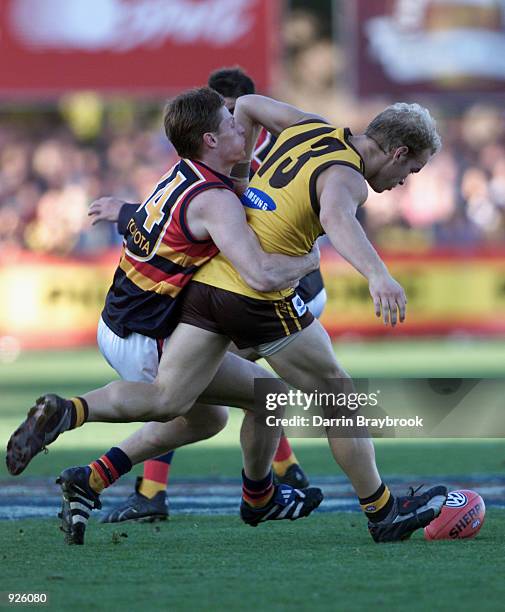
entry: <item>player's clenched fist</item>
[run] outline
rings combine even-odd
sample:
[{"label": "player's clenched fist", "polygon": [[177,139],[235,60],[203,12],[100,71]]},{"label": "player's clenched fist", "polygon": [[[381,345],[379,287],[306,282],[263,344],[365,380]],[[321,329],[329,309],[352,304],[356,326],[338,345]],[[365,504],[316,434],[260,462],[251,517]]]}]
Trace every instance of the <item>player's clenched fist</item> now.
[{"label": "player's clenched fist", "polygon": [[394,327],[398,321],[397,313],[399,313],[399,321],[403,322],[405,318],[407,300],[404,289],[390,274],[386,273],[376,277],[369,278],[369,290],[373,300],[375,308],[375,313],[378,318],[382,315],[385,326],[389,324]]}]

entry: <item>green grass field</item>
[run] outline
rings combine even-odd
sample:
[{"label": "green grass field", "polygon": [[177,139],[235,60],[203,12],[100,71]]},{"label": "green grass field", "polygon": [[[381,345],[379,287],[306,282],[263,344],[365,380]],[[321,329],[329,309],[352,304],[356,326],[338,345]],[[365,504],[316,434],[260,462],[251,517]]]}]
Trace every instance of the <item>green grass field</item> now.
[{"label": "green grass field", "polygon": [[[55,519],[0,520],[1,566],[0,591],[49,592],[49,609],[144,610],[245,610],[256,609],[289,610],[362,610],[372,606],[397,610],[502,609],[505,596],[504,511],[494,507],[488,511],[483,530],[474,541],[425,542],[419,532],[407,543],[376,546],[367,534],[364,518],[357,513],[322,512],[296,523],[272,523],[253,529],[242,524],[237,516],[206,516],[175,514],[168,523],[157,526],[128,524],[117,526],[90,524],[85,547],[65,547]],[[504,376],[505,344],[497,342],[421,342],[338,344],[335,351],[348,370],[356,377],[376,376]],[[26,354],[13,364],[0,364],[0,440],[3,446],[37,395],[47,390],[74,395],[109,381],[113,373],[94,350]],[[505,468],[505,443],[501,439],[472,441],[386,440],[377,442],[377,457],[384,479],[404,475],[419,485],[429,475],[503,475]],[[2,464],[0,475],[1,484],[23,483],[40,476],[53,476],[69,465],[89,462],[134,429],[134,425],[90,425],[62,437],[51,448],[49,454],[38,456],[22,477],[11,479]],[[237,410],[226,430],[211,440],[177,452],[171,478],[238,477],[240,466],[238,435],[241,414]],[[297,456],[312,477],[340,475],[323,440],[294,440]]]},{"label": "green grass field", "polygon": [[[48,592],[54,610],[222,610],[363,610],[373,608],[396,610],[502,610],[505,596],[503,546],[504,535],[503,512],[496,510],[488,513],[485,530],[475,541],[426,543],[417,533],[408,543],[377,546],[372,544],[359,516],[341,513],[322,514],[290,524],[266,524],[256,529],[244,527],[236,517],[178,517],[157,528],[145,525],[129,525],[114,529],[93,525],[85,547],[64,547],[53,520],[1,523],[0,537],[3,543],[2,590]],[[128,537],[113,537],[113,533],[127,533]]]}]

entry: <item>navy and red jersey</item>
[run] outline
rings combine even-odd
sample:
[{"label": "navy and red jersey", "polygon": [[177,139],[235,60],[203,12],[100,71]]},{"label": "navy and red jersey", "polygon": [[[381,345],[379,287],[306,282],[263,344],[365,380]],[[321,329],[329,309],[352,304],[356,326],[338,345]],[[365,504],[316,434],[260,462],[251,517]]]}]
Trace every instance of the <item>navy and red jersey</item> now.
[{"label": "navy and red jersey", "polygon": [[132,212],[130,206],[128,218],[122,215],[122,232],[125,237],[120,261],[106,299],[102,317],[109,328],[120,337],[125,337],[134,332],[154,338],[166,338],[178,323],[177,298],[199,267],[217,254],[218,250],[211,239],[198,240],[193,237],[186,223],[186,210],[192,199],[205,190],[218,188],[233,190],[233,183],[229,178],[211,169],[201,162],[182,159],[162,177],[150,196]]},{"label": "navy and red jersey", "polygon": [[251,177],[255,174],[258,169],[272,148],[275,144],[276,138],[263,127],[261,130],[257,140],[251,163]]}]

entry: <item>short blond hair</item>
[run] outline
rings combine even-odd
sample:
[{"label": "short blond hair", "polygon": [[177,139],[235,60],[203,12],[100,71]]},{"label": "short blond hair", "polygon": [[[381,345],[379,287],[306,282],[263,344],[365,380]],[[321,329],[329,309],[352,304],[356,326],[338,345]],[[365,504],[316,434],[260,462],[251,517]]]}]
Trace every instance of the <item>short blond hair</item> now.
[{"label": "short blond hair", "polygon": [[411,104],[398,102],[388,107],[373,119],[365,130],[365,134],[372,139],[387,153],[401,146],[409,147],[410,156],[415,157],[424,151],[429,149],[433,155],[441,149],[441,139],[436,128],[436,123],[428,110],[416,103]]}]

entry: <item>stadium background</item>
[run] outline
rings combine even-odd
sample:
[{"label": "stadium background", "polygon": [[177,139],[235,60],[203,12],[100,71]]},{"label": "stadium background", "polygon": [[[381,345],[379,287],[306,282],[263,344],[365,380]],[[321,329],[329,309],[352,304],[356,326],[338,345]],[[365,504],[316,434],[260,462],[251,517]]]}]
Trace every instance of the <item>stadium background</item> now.
[{"label": "stadium background", "polygon": [[[4,0],[0,6],[0,438],[3,445],[37,394],[50,390],[66,394],[80,393],[115,378],[94,347],[96,323],[119,251],[120,241],[113,228],[101,225],[91,229],[86,210],[93,198],[108,194],[139,202],[176,157],[161,129],[160,109],[165,99],[184,88],[204,83],[210,69],[238,63],[252,75],[262,91],[360,131],[374,114],[395,100],[420,101],[438,118],[444,149],[418,176],[411,176],[404,187],[378,196],[371,193],[361,220],[374,243],[409,293],[408,322],[392,331],[374,318],[366,284],[322,239],[322,269],[330,299],[322,321],[333,337],[337,356],[355,377],[502,377],[505,358],[505,126],[503,111],[505,87],[505,5],[499,0],[384,0],[368,1],[182,0]],[[504,594],[493,543],[503,541],[505,444],[500,440],[379,442],[377,453],[384,473],[400,488],[440,477],[487,492],[491,517],[473,549],[441,545],[436,554],[418,538],[411,548],[424,567],[412,564],[406,548],[392,558],[370,549],[366,534],[337,514],[323,514],[316,526],[269,526],[258,534],[245,532],[233,515],[240,458],[238,443],[239,414],[234,415],[228,428],[215,439],[177,453],[174,465],[173,519],[165,530],[128,525],[129,542],[120,533],[96,526],[81,559],[95,565],[93,554],[104,555],[115,579],[122,574],[125,553],[131,556],[140,587],[108,588],[97,570],[90,570],[102,605],[89,598],[82,579],[74,590],[68,580],[71,553],[62,549],[53,519],[57,491],[49,479],[67,465],[90,461],[133,426],[89,426],[57,442],[49,455],[36,458],[24,477],[14,480],[0,471],[0,518],[18,518],[0,524],[3,555],[0,589],[50,590],[59,610],[63,602],[113,609],[145,597],[148,609],[165,609],[163,597],[172,597],[174,609],[238,607],[248,592],[251,571],[259,582],[274,574],[278,585],[253,590],[257,605],[275,602],[279,607],[331,609],[336,585],[347,590],[339,595],[341,608],[379,604],[400,607],[410,592],[417,593],[413,609],[433,603],[423,588],[448,564],[455,568],[445,579],[438,606],[495,609],[495,600],[480,601],[482,589]],[[352,510],[342,476],[334,478],[335,468],[322,440],[295,440],[294,447],[309,475],[325,484],[332,510]],[[268,552],[270,539],[287,548],[293,540],[307,542],[301,559],[290,549],[282,559]],[[159,584],[149,568],[153,547],[174,578]],[[53,557],[42,572],[31,559],[41,546],[49,546]],[[290,568],[303,593],[311,592],[307,602],[291,591],[282,564]],[[393,593],[385,592],[379,563],[395,576]],[[204,487],[215,481],[223,487],[220,501]],[[352,576],[356,571],[370,576],[367,590]],[[112,497],[126,495],[132,483],[129,479]],[[337,520],[345,521],[345,535],[333,529]],[[196,542],[193,555],[185,547],[190,535]],[[219,516],[205,516],[209,505]],[[213,545],[216,532],[224,548]]]}]

